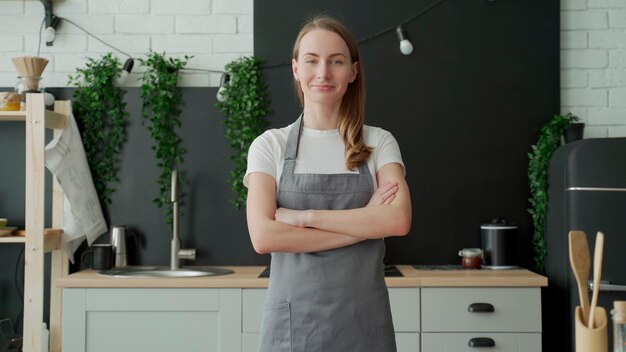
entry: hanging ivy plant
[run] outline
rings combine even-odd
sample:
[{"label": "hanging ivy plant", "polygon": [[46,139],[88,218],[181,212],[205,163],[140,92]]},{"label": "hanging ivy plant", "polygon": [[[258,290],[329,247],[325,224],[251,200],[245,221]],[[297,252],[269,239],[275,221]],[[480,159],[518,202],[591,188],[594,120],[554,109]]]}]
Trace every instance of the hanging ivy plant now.
[{"label": "hanging ivy plant", "polygon": [[571,124],[578,121],[578,117],[570,113],[564,116],[556,115],[540,130],[539,138],[536,144],[531,146],[531,151],[528,155],[529,159],[528,176],[531,196],[529,199],[531,206],[528,210],[532,218],[534,230],[533,237],[534,261],[537,272],[544,272],[544,259],[547,252],[544,235],[545,225],[545,216],[548,199],[547,189],[548,187],[548,172],[550,159],[555,150],[558,148],[565,129]]},{"label": "hanging ivy plant", "polygon": [[246,171],[248,150],[254,139],[262,133],[269,123],[265,117],[269,112],[269,95],[266,84],[262,81],[262,74],[259,60],[252,57],[242,57],[230,63],[225,66],[226,74],[230,77],[221,94],[225,97],[224,102],[219,102],[215,105],[226,117],[224,124],[226,128],[226,137],[234,151],[230,158],[235,164],[227,181],[236,195],[229,201],[239,210],[247,198],[247,189],[243,184],[243,177]]},{"label": "hanging ivy plant", "polygon": [[[146,127],[155,144],[151,147],[155,153],[161,173],[157,181],[160,193],[153,201],[159,208],[166,206],[166,224],[173,224],[173,208],[170,200],[171,174],[174,169],[178,170],[178,189],[181,190],[185,182],[184,173],[179,167],[183,162],[183,155],[187,152],[175,130],[182,126],[179,117],[181,113],[182,93],[177,87],[179,72],[187,63],[190,57],[185,55],[183,59],[175,58],[166,58],[165,54],[151,52],[146,59],[140,59],[141,64],[147,68],[141,78],[142,118],[144,124],[149,121]],[[181,203],[185,192],[180,192],[179,197]]]},{"label": "hanging ivy plant", "polygon": [[119,155],[125,136],[125,120],[129,115],[126,111],[126,104],[123,100],[126,90],[113,84],[115,78],[119,77],[121,73],[121,63],[111,52],[98,59],[89,58],[85,68],[78,68],[75,76],[69,75],[69,85],[77,87],[73,94],[73,111],[82,129],[82,138],[88,162],[93,180],[100,202],[103,206],[111,203],[111,196],[114,191],[112,183],[119,181],[117,174],[119,167]]}]

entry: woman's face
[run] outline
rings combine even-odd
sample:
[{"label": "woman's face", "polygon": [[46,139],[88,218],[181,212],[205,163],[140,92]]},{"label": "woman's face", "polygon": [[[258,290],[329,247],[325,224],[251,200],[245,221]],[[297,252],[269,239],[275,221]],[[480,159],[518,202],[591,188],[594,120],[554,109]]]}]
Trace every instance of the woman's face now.
[{"label": "woman's face", "polygon": [[346,91],[349,83],[353,82],[358,72],[358,63],[352,63],[348,47],[342,38],[332,31],[317,29],[311,31],[301,38],[297,60],[292,60],[292,67],[294,76],[299,83],[305,98],[305,102],[324,103],[340,103],[342,98]]}]

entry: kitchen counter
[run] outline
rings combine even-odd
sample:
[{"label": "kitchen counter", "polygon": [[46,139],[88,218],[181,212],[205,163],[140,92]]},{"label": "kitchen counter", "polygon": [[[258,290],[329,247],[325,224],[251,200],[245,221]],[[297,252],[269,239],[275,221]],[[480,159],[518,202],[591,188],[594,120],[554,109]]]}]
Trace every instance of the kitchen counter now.
[{"label": "kitchen counter", "polygon": [[[61,278],[56,281],[57,287],[70,288],[268,288],[269,278],[258,278],[259,274],[264,270],[266,266],[220,266],[234,271],[233,274],[209,277],[185,278],[123,278],[97,275],[94,270],[84,270]],[[547,278],[525,269],[503,270],[418,270],[410,265],[396,265],[404,277],[385,277],[387,287],[530,287],[545,287],[548,283]]]},{"label": "kitchen counter", "polygon": [[[235,272],[222,276],[187,278],[136,278],[101,276],[92,270],[84,270],[56,280],[56,284],[63,288],[63,352],[132,351],[142,350],[159,351],[181,350],[216,352],[257,352],[269,278],[258,278],[265,266],[222,266]],[[414,267],[410,265],[396,265],[403,277],[386,277],[394,329],[398,352],[427,352],[466,351],[470,339],[490,340],[503,352],[541,351],[541,287],[547,285],[547,278],[524,269],[512,270],[462,270],[452,267]],[[484,312],[476,313],[468,308],[477,302],[486,307],[491,307],[495,315]]]}]

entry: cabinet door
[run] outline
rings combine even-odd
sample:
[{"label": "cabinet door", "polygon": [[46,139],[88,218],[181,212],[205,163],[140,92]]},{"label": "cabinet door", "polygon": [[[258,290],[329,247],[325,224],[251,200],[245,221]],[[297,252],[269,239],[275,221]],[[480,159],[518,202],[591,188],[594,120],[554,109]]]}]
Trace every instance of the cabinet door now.
[{"label": "cabinet door", "polygon": [[423,288],[421,292],[422,298],[422,331],[427,332],[541,332],[541,300],[539,288]]},{"label": "cabinet door", "polygon": [[420,352],[420,333],[396,333],[395,336],[396,340],[397,352]]},{"label": "cabinet door", "polygon": [[388,288],[393,322],[395,331],[398,332],[420,332],[420,294],[418,288]]},{"label": "cabinet door", "polygon": [[[537,333],[433,333],[422,333],[422,352],[474,352],[478,351],[501,352],[541,352],[541,334]],[[477,346],[480,342],[493,342],[493,347],[470,347],[470,340]],[[476,339],[484,339],[480,341]]]},{"label": "cabinet door", "polygon": [[242,337],[241,338],[242,342],[242,346],[241,351],[244,352],[258,352],[258,345],[259,333],[242,333]]},{"label": "cabinet door", "polygon": [[64,289],[63,342],[64,352],[83,351],[93,352],[116,351],[204,351],[239,351],[241,347],[241,289]]},{"label": "cabinet door", "polygon": [[258,342],[261,325],[263,314],[263,308],[267,291],[267,289],[242,289],[242,319],[241,352],[258,352]]},{"label": "cabinet door", "polygon": [[254,333],[258,334],[260,331],[263,314],[263,308],[267,291],[267,289],[243,289],[242,294],[242,333]]}]

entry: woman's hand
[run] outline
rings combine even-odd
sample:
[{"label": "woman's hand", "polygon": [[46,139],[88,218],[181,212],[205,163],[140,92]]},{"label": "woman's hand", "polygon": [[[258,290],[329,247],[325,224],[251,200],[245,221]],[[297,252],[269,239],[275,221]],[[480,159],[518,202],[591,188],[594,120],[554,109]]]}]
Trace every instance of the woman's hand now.
[{"label": "woman's hand", "polygon": [[[296,210],[285,208],[277,208],[275,214],[275,220],[293,226],[302,228],[307,227],[307,217],[311,214],[306,210]],[[391,182],[387,181],[384,185],[378,188],[373,194],[366,206],[389,205],[395,199],[395,195],[398,191],[398,186],[397,182]]]},{"label": "woman's hand", "polygon": [[374,192],[367,206],[388,205],[395,199],[395,196],[398,191],[398,182],[391,182],[387,181]]},{"label": "woman's hand", "polygon": [[306,227],[306,223],[305,218],[306,214],[306,210],[296,210],[285,208],[277,208],[275,214],[275,220],[283,223],[291,225],[297,227]]}]

